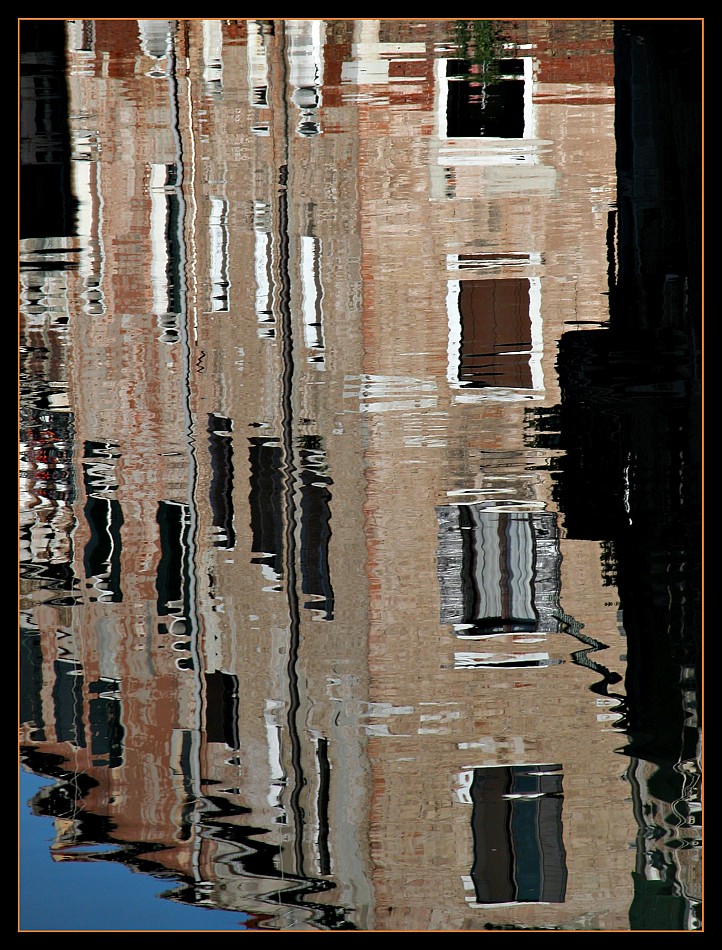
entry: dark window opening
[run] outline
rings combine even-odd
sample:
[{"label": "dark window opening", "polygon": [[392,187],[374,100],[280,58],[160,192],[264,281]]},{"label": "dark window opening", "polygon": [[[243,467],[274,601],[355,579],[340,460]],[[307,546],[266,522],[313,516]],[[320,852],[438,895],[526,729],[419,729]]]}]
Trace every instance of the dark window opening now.
[{"label": "dark window opening", "polygon": [[282,450],[280,446],[261,438],[251,438],[249,452],[251,473],[249,498],[251,521],[253,562],[271,567],[276,580],[282,577],[283,537],[282,462]]},{"label": "dark window opening", "polygon": [[460,285],[459,308],[461,323],[461,336],[458,377],[461,384],[472,388],[491,387],[506,387],[528,389],[533,387],[530,359],[532,343],[531,332],[529,280],[521,279],[462,281]]},{"label": "dark window opening", "polygon": [[[167,195],[168,212],[167,217],[168,279],[169,312],[176,314],[180,313],[182,309],[181,295],[182,291],[182,253],[180,231],[182,213],[178,194],[172,193]],[[175,166],[169,166],[168,185],[174,185],[177,178],[177,171]]]},{"label": "dark window opening", "polygon": [[67,69],[65,24],[61,21],[20,21],[20,59],[19,95],[20,99],[20,148],[19,229],[21,239],[67,236],[77,233],[77,202],[72,190],[70,131],[66,117],[68,113]]},{"label": "dark window opening", "polygon": [[91,750],[94,765],[116,768],[123,764],[123,742],[125,731],[121,723],[121,702],[112,694],[119,690],[118,680],[103,679],[89,684],[89,692],[94,695],[89,704],[89,721],[91,736]]},{"label": "dark window opening", "polygon": [[302,587],[303,593],[316,598],[305,603],[304,608],[323,610],[326,620],[333,620],[334,594],[331,582],[328,551],[331,534],[331,512],[330,508],[331,494],[327,486],[331,484],[331,478],[325,474],[325,451],[311,440],[315,437],[307,437],[306,447],[301,449],[301,551]]},{"label": "dark window opening", "polygon": [[56,737],[58,742],[69,742],[79,748],[85,748],[86,744],[83,716],[83,678],[80,663],[68,660],[56,660],[54,664],[55,678],[53,689]]},{"label": "dark window opening", "polygon": [[240,748],[239,727],[239,684],[237,676],[219,671],[206,674],[206,734],[208,742],[223,743],[230,749],[236,750]]},{"label": "dark window opening", "polygon": [[181,777],[185,800],[181,813],[179,826],[176,836],[179,841],[189,841],[192,835],[196,801],[192,776],[192,764],[193,736],[191,730],[182,730],[180,746],[177,764],[177,768],[173,767],[174,774]]},{"label": "dark window opening", "polygon": [[492,62],[487,72],[472,73],[474,66],[468,60],[450,60],[447,64],[448,91],[447,106],[447,134],[449,138],[471,137],[524,138],[524,96],[523,61],[519,59],[506,59]]},{"label": "dark window opening", "polygon": [[121,539],[120,530],[124,521],[119,501],[91,496],[87,500],[84,511],[90,531],[90,537],[84,552],[84,569],[86,578],[93,581],[93,586],[99,593],[97,599],[109,602],[122,602],[122,593],[120,584],[121,568]]},{"label": "dark window opening", "polygon": [[214,527],[218,529],[218,534],[214,546],[231,550],[235,545],[233,493],[234,478],[232,433],[232,420],[218,415],[208,414],[209,447],[212,475],[210,489],[210,501]]},{"label": "dark window opening", "polygon": [[186,581],[187,563],[188,521],[188,511],[187,506],[177,503],[162,501],[158,505],[157,520],[159,527],[161,554],[157,572],[156,587],[158,596],[157,609],[160,616],[175,612],[188,618],[188,585]]},{"label": "dark window opening", "polygon": [[562,810],[563,798],[561,765],[527,765],[521,766],[476,768],[471,786],[474,859],[471,872],[477,904],[498,904],[522,902],[562,903],[565,899],[567,877],[566,856],[562,835]]}]

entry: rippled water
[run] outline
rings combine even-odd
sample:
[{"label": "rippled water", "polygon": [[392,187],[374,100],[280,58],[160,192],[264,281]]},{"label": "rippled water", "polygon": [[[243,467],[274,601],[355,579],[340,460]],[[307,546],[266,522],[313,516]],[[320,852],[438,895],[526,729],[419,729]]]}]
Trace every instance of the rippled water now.
[{"label": "rippled water", "polygon": [[21,556],[21,930],[692,930],[701,928],[700,656],[700,22],[320,20],[30,20],[21,22]]}]

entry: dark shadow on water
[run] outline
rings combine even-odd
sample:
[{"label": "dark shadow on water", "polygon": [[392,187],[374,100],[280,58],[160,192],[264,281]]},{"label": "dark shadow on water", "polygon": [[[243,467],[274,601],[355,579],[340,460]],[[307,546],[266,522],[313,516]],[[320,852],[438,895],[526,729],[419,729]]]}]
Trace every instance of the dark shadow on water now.
[{"label": "dark shadow on water", "polygon": [[23,21],[20,26],[21,57],[20,64],[21,125],[20,132],[20,238],[72,236],[75,232],[76,201],[71,188],[70,138],[67,123],[68,101],[66,82],[65,24],[63,20]]},{"label": "dark shadow on water", "polygon": [[[701,719],[702,606],[701,601],[701,168],[700,23],[618,22],[615,31],[618,210],[610,225],[610,328],[569,332],[560,339],[558,362],[562,404],[533,414],[533,445],[564,449],[554,474],[554,495],[563,513],[568,538],[606,541],[605,574],[617,585],[627,644],[627,743],[619,752],[651,765],[640,793],[671,813],[690,796],[690,764],[698,760]],[[631,929],[689,929],[689,906],[671,862],[650,847],[640,807],[640,858],[634,877],[635,897],[630,912]],[[690,845],[674,836],[669,847]]]}]

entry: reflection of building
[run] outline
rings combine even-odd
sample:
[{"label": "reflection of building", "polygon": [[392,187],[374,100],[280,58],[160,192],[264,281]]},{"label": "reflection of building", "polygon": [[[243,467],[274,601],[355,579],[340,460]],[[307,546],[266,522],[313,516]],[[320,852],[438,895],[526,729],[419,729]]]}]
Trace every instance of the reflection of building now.
[{"label": "reflection of building", "polygon": [[[626,928],[632,892],[623,856],[634,833],[614,724],[624,697],[614,691],[623,647],[614,606],[601,580],[599,545],[567,544],[562,516],[551,497],[550,454],[538,454],[527,438],[535,409],[558,402],[555,362],[558,338],[583,320],[607,322],[607,227],[614,199],[613,76],[611,23],[513,23],[492,90],[480,90],[472,62],[460,62],[449,33],[442,37],[436,23],[417,28],[410,43],[394,48],[386,24],[367,20],[357,27],[361,224],[366,388],[358,394],[368,422],[366,515],[371,580],[370,692],[374,713],[369,753],[374,779],[370,831],[378,928],[479,929],[512,925],[548,928]],[[563,70],[554,61],[559,50],[570,51]],[[494,102],[510,98],[503,122]],[[395,105],[402,95],[413,107]]]},{"label": "reflection of building", "polygon": [[[541,452],[527,437],[539,413],[559,401],[555,363],[558,339],[580,321],[606,322],[606,242],[614,175],[611,26],[603,21],[515,23],[480,126],[478,88],[465,79],[452,23],[396,21],[97,21],[67,22],[74,185],[79,204],[76,268],[64,278],[75,489],[65,562],[79,586],[78,605],[34,604],[23,641],[25,737],[31,763],[45,763],[73,786],[72,766],[83,770],[84,833],[127,844],[132,858],[180,876],[190,898],[252,913],[268,928],[477,929],[516,922],[568,929],[625,928],[632,895],[628,848],[637,833],[615,725],[623,697],[611,691],[625,647],[594,542],[571,541],[552,495],[551,452]],[[63,821],[63,795],[42,805]],[[610,646],[604,668],[594,654]]]},{"label": "reflection of building", "polygon": [[[23,706],[30,760],[56,775],[53,754],[88,771],[75,842],[99,831],[93,815],[107,819],[101,834],[151,866],[177,874],[200,896],[228,909],[257,910],[268,927],[363,925],[369,902],[362,826],[344,819],[345,809],[364,814],[362,737],[338,705],[362,703],[365,670],[364,579],[340,568],[341,551],[363,564],[357,440],[352,419],[341,425],[344,374],[357,364],[358,329],[346,319],[358,287],[346,247],[356,239],[350,140],[316,133],[337,122],[332,93],[322,100],[321,88],[338,70],[332,62],[324,74],[322,24],[217,21],[70,21],[67,25],[74,183],[79,202],[78,267],[68,275],[65,310],[73,356],[70,402],[80,417],[73,431],[76,465],[74,544],[65,557],[82,579],[75,613],[31,609],[22,655],[29,689]],[[319,207],[311,158],[338,171],[334,195]],[[63,794],[47,800],[47,811],[63,823]],[[318,400],[318,379],[327,379],[339,401]],[[298,130],[285,131],[292,110],[300,109]],[[347,356],[325,366],[326,346]],[[349,225],[339,234],[336,195]],[[175,64],[188,54],[191,73],[185,78]],[[293,65],[285,88],[285,58],[290,52]],[[342,657],[329,647],[346,643]]]}]

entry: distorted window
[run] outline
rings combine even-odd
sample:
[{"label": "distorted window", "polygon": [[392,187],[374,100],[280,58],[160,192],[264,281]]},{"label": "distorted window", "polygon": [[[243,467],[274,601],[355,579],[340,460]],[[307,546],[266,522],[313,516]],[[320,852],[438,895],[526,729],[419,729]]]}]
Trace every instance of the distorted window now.
[{"label": "distorted window", "polygon": [[282,577],[283,549],[282,449],[277,439],[251,438],[249,449],[250,471],[250,493],[249,498],[251,521],[253,563],[261,564],[268,579],[276,581]]},{"label": "distorted window", "polygon": [[539,277],[515,278],[452,279],[448,281],[447,310],[449,329],[447,378],[452,387],[466,393],[461,399],[478,394],[500,399],[534,399],[544,390],[542,362],[543,342],[541,311],[541,287]]},{"label": "distorted window", "polygon": [[138,20],[138,26],[141,50],[144,54],[157,59],[161,59],[168,55],[172,47],[173,39],[174,23],[170,20]]},{"label": "distorted window", "polygon": [[[247,71],[250,106],[264,110],[269,109],[269,79],[266,44],[269,29],[268,24],[261,21],[247,20]],[[250,127],[255,135],[268,136],[270,132],[268,123],[269,113],[264,111],[258,118],[266,120]]]},{"label": "distorted window", "polygon": [[255,307],[258,324],[258,334],[260,338],[275,339],[275,326],[274,303],[275,294],[273,260],[273,241],[270,231],[271,223],[270,206],[264,202],[256,201],[254,205],[254,227],[255,237],[254,260],[256,285],[255,300]]},{"label": "distorted window", "polygon": [[[181,173],[179,164],[174,162],[167,165],[166,191],[167,203],[167,224],[168,282],[169,311],[171,315],[178,315],[183,310],[183,290],[185,279],[183,271],[183,219],[179,181]],[[166,342],[175,342],[176,337],[172,331],[177,324],[173,323],[168,329],[166,336],[171,333]]]},{"label": "distorted window", "polygon": [[447,269],[459,271],[470,270],[486,270],[506,266],[523,267],[540,264],[544,262],[541,254],[537,252],[531,253],[510,252],[502,253],[488,253],[462,254],[447,254]]},{"label": "distorted window", "polygon": [[229,290],[230,282],[228,270],[228,217],[229,211],[227,198],[210,196],[211,208],[209,219],[211,298],[210,304],[212,312],[227,312],[229,308]]},{"label": "distorted window", "polygon": [[118,486],[116,466],[120,454],[116,443],[109,441],[86,441],[83,447],[83,478],[87,499],[84,512],[88,524],[90,535],[84,551],[83,563],[86,577],[95,594],[92,598],[105,602],[119,602],[123,599],[120,584],[121,562],[121,528],[124,522],[121,506],[114,496]]},{"label": "distorted window", "polygon": [[153,310],[162,331],[159,340],[172,345],[179,340],[178,315],[182,308],[184,280],[183,265],[182,209],[178,184],[180,175],[178,163],[152,164],[150,168],[150,216],[151,256],[150,265],[153,294]]},{"label": "distorted window", "polygon": [[553,659],[545,652],[455,652],[454,659],[454,669],[480,668],[497,669],[522,669],[545,668],[552,665],[559,665],[562,661]]},{"label": "distorted window", "polygon": [[185,729],[174,729],[171,737],[170,760],[170,767],[174,787],[178,790],[182,804],[177,820],[176,838],[181,841],[189,841],[195,832],[197,795],[194,779],[194,762],[195,730]]},{"label": "distorted window", "polygon": [[95,26],[93,20],[81,19],[67,21],[66,25],[68,40],[68,50],[78,52],[86,52],[90,53],[94,51],[95,43]]},{"label": "distorted window", "polygon": [[494,60],[486,72],[475,72],[476,66],[469,60],[447,60],[446,65],[446,74],[448,85],[446,117],[448,138],[474,137],[523,138],[525,133],[524,110],[525,95],[524,70],[524,60],[520,58]]},{"label": "distorted window", "polygon": [[324,66],[325,22],[318,20],[288,20],[287,24],[289,75],[289,83],[293,89],[291,100],[298,108],[300,113],[296,133],[307,138],[320,134],[320,110],[322,97]]},{"label": "distorted window", "polygon": [[97,596],[90,599],[106,602],[122,602],[122,594],[120,585],[121,567],[121,539],[120,530],[124,522],[120,505],[117,500],[100,497],[90,496],[87,500],[84,511],[90,531],[90,537],[84,551],[84,571]]},{"label": "distorted window", "polygon": [[456,374],[459,385],[470,388],[501,387],[516,389],[536,389],[532,365],[533,338],[530,303],[530,280],[526,278],[459,280],[458,309],[460,327]]},{"label": "distorted window", "polygon": [[317,817],[317,834],[316,839],[319,873],[323,876],[329,876],[331,872],[331,862],[329,846],[329,811],[330,777],[331,770],[328,753],[328,738],[318,737],[316,751],[316,758],[318,774]]},{"label": "distorted window", "polygon": [[[300,487],[300,560],[302,592],[310,598],[302,605],[315,613],[315,619],[333,620],[334,596],[329,567],[329,543],[331,536],[331,479],[327,473],[326,456],[320,436],[309,435],[299,438],[299,455],[300,469],[297,476]],[[250,504],[253,562],[262,565],[264,577],[277,584],[283,574],[284,544],[284,505],[283,450],[276,439],[251,438],[249,451],[250,463]]]},{"label": "distorted window", "polygon": [[202,53],[203,59],[203,77],[206,96],[210,98],[220,98],[223,90],[223,26],[221,20],[206,19],[202,21],[203,43]]},{"label": "distorted window", "polygon": [[20,64],[18,79],[20,132],[19,229],[21,238],[38,238],[68,236],[76,233],[76,203],[72,187],[72,167],[69,127],[65,117],[68,111],[68,89],[65,68],[66,29],[64,20],[20,20],[19,24]]},{"label": "distorted window", "polygon": [[209,450],[211,465],[211,482],[209,491],[213,525],[216,530],[215,546],[226,549],[232,549],[235,544],[234,513],[233,495],[234,477],[232,431],[232,420],[215,414],[208,415]]},{"label": "distorted window", "polygon": [[442,139],[484,138],[489,139],[532,139],[535,134],[534,108],[532,99],[533,66],[532,57],[495,58],[482,65],[463,59],[438,60],[437,77],[439,93],[439,132]]},{"label": "distorted window", "polygon": [[46,737],[42,703],[43,679],[43,658],[38,630],[21,627],[19,652],[20,656],[19,681],[20,692],[19,701],[20,725],[33,724],[32,739],[36,741],[44,741]]},{"label": "distorted window", "polygon": [[334,594],[330,576],[329,550],[331,512],[330,508],[331,494],[329,488],[332,479],[326,474],[326,456],[319,437],[304,437],[304,447],[300,449],[301,471],[301,561],[303,593],[314,598],[303,605],[307,608],[322,611],[324,620],[333,620]]},{"label": "distorted window", "polygon": [[73,660],[57,660],[54,664],[55,680],[53,688],[53,696],[56,738],[58,742],[68,742],[80,748],[85,748],[86,744],[83,714],[83,678],[81,665]]},{"label": "distorted window", "polygon": [[473,841],[473,862],[471,870],[475,902],[481,905],[534,902],[561,903],[565,900],[567,878],[566,855],[563,840],[562,815],[563,795],[561,766],[557,764],[484,767],[474,769],[469,793],[473,807],[471,822]]},{"label": "distorted window", "polygon": [[557,517],[555,513],[522,511],[502,512],[489,510],[479,505],[450,505],[437,508],[439,524],[438,570],[441,598],[441,623],[454,624],[459,636],[555,632],[560,630],[560,556]]},{"label": "distorted window", "polygon": [[158,505],[157,518],[159,528],[161,555],[157,570],[156,587],[158,596],[157,605],[158,612],[161,616],[171,613],[182,613],[187,615],[188,585],[186,581],[188,550],[189,515],[188,506],[176,502],[162,501]]},{"label": "distorted window", "polygon": [[205,674],[206,688],[206,736],[209,743],[224,743],[229,748],[235,750],[240,747],[239,730],[239,684],[237,676],[220,671]]},{"label": "distorted window", "polygon": [[121,723],[121,705],[118,693],[120,685],[116,679],[102,678],[97,681],[89,684],[90,701],[89,706],[89,721],[91,736],[91,750],[94,765],[116,768],[123,764],[123,742],[125,731]]},{"label": "distorted window", "polygon": [[320,369],[325,368],[323,321],[323,289],[321,281],[321,243],[319,239],[302,235],[300,253],[303,329],[305,345],[309,351],[308,362]]}]

